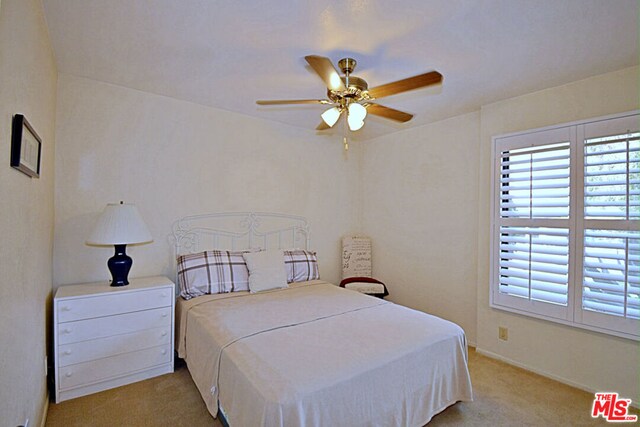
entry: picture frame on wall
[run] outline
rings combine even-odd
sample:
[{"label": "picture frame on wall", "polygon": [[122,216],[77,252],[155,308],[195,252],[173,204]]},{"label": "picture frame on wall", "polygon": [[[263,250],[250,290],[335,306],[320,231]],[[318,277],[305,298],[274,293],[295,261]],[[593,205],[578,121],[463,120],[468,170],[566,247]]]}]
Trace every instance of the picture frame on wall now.
[{"label": "picture frame on wall", "polygon": [[42,143],[41,139],[22,113],[13,116],[12,131],[12,136],[10,165],[31,177],[39,178],[40,174]]}]

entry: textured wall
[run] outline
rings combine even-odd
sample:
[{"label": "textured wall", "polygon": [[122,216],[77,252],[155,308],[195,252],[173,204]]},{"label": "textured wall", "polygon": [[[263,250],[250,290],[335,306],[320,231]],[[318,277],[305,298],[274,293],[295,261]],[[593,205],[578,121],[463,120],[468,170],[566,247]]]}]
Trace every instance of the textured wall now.
[{"label": "textured wall", "polygon": [[[44,358],[46,350],[46,308],[50,298],[52,282],[52,252],[54,209],[54,152],[56,85],[57,73],[39,0],[3,0],[0,11],[0,234],[2,241],[0,245],[0,426],[15,427],[29,418],[31,427],[39,425],[46,394],[46,381],[44,375]],[[24,114],[43,140],[41,174],[40,179],[32,179],[9,166],[12,115],[17,113]]]},{"label": "textured wall", "polygon": [[[489,307],[489,271],[491,179],[491,138],[496,135],[628,111],[639,108],[639,69],[634,67],[484,106],[481,111],[481,139],[479,211],[478,256],[478,348],[525,367],[583,388],[598,391],[617,391],[627,398],[632,398],[636,403],[640,401],[640,385],[638,381],[640,361],[639,347],[637,342],[512,314]],[[509,342],[498,341],[498,325],[509,327]]]},{"label": "textured wall", "polygon": [[362,172],[362,230],[373,239],[373,274],[388,285],[391,301],[434,314],[457,323],[463,327],[469,341],[476,342],[476,297],[477,203],[478,187],[479,113],[475,112],[450,119],[385,136],[363,143]]},{"label": "textured wall", "polygon": [[84,244],[97,217],[107,203],[122,200],[136,204],[149,227],[155,242],[128,249],[135,262],[130,276],[163,275],[173,276],[174,262],[169,238],[173,222],[182,216],[214,212],[241,211],[266,211],[301,215],[308,218],[311,230],[312,248],[318,251],[321,277],[334,282],[340,277],[340,237],[355,227],[355,214],[352,182],[357,178],[357,144],[353,144],[346,160],[340,139],[330,140],[317,137],[314,131],[301,129],[126,88],[61,74],[59,81],[56,163],[57,174],[54,267],[54,285],[106,279],[110,277],[105,263],[114,249],[89,247]]}]

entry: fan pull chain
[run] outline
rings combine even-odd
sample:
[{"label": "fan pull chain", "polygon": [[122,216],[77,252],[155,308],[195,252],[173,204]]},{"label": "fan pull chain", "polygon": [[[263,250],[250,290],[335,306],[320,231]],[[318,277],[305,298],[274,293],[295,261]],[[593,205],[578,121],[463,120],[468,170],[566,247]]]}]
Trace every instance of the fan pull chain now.
[{"label": "fan pull chain", "polygon": [[348,110],[346,115],[345,113],[344,125],[343,142],[343,144],[345,153],[348,152],[349,147],[348,142],[348,127],[347,122]]}]

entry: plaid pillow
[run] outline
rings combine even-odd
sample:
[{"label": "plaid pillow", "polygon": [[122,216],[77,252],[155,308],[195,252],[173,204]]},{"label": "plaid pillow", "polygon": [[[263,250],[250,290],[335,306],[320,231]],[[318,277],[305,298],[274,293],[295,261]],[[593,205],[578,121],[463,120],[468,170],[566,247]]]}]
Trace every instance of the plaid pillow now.
[{"label": "plaid pillow", "polygon": [[316,252],[299,249],[292,250],[284,250],[285,264],[287,272],[287,283],[305,281],[319,279],[319,273]]},{"label": "plaid pillow", "polygon": [[187,300],[200,295],[232,292],[237,291],[248,291],[248,270],[242,254],[251,251],[236,251],[212,250],[198,253],[182,255],[177,258],[178,281],[180,288],[180,295]]}]

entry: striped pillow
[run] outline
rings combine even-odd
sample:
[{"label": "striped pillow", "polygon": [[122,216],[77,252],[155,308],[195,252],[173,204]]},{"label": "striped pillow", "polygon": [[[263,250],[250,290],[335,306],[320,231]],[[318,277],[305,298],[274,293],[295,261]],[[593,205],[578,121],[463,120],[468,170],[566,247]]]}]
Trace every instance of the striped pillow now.
[{"label": "striped pillow", "polygon": [[201,295],[232,292],[237,291],[248,291],[248,269],[242,254],[252,251],[238,251],[212,250],[191,254],[182,255],[177,258],[178,281],[180,288],[180,295],[187,300]]},{"label": "striped pillow", "polygon": [[319,279],[319,273],[316,252],[299,249],[284,250],[285,264],[287,272],[287,281],[288,283],[305,281]]}]

